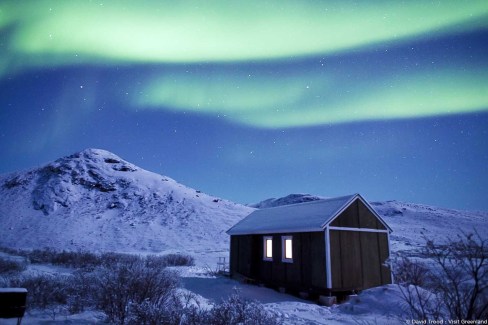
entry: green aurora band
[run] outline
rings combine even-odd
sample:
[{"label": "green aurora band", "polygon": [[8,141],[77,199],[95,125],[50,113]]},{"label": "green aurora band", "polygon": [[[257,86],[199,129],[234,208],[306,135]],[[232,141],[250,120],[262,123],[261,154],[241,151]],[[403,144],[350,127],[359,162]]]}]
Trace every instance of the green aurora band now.
[{"label": "green aurora band", "polygon": [[[382,44],[405,42],[415,38],[439,34],[460,33],[488,27],[488,1],[365,1],[357,3],[352,1],[207,1],[203,6],[201,1],[102,1],[3,1],[0,5],[0,27],[5,44],[0,57],[0,79],[9,74],[34,68],[81,65],[155,64],[176,65],[171,74],[152,75],[145,78],[130,102],[136,108],[166,109],[224,116],[235,122],[258,127],[271,128],[304,126],[372,119],[402,118],[479,111],[488,109],[488,70],[486,66],[463,70],[446,67],[433,71],[414,71],[398,78],[381,79],[371,84],[364,82],[347,92],[334,87],[335,73],[319,74],[309,71],[297,71],[282,75],[236,73],[233,65],[280,61],[287,59],[321,55],[325,57]],[[215,73],[186,73],[182,65],[204,65],[209,63],[219,66]]]},{"label": "green aurora band", "polygon": [[332,74],[327,78],[311,74],[306,77],[293,76],[288,79],[264,75],[244,75],[240,83],[235,75],[231,77],[223,73],[209,76],[207,73],[196,76],[187,77],[183,74],[175,74],[168,78],[160,78],[144,83],[146,87],[134,99],[133,107],[161,108],[179,111],[203,113],[222,116],[239,123],[266,128],[294,127],[367,120],[418,117],[472,112],[486,110],[488,106],[488,68],[485,66],[470,70],[459,71],[445,68],[430,72],[419,71],[394,78],[388,78],[369,83],[365,82],[354,88],[338,90],[333,84],[337,77]]},{"label": "green aurora band", "polygon": [[455,27],[459,31],[487,25],[488,1],[404,1],[366,1],[362,2],[344,1],[206,1],[203,6],[201,1],[170,1],[46,1],[38,0],[33,1],[11,1],[0,4],[0,25],[2,29],[13,27],[10,48],[13,54],[32,55],[86,55],[92,58],[137,62],[213,62],[286,58],[293,56],[333,53],[387,41],[401,40],[428,33],[446,32]]}]

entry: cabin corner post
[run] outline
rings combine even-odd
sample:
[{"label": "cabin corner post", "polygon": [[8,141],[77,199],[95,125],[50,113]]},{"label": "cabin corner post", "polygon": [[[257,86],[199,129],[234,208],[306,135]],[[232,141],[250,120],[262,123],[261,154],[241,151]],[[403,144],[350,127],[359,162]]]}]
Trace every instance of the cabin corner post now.
[{"label": "cabin corner post", "polygon": [[229,258],[229,277],[233,278],[232,277],[231,262],[232,255],[231,257],[232,253],[232,235],[230,235],[229,238],[229,256],[228,254]]},{"label": "cabin corner post", "polygon": [[331,263],[331,259],[330,238],[330,233],[329,226],[327,226],[325,230],[325,237],[324,235],[325,241],[325,254],[326,274],[326,285],[327,289],[331,289],[332,287]]},{"label": "cabin corner post", "polygon": [[394,277],[393,267],[393,263],[391,259],[392,258],[391,253],[390,233],[388,230],[387,234],[388,252],[388,262],[390,270],[391,284],[395,284]]}]

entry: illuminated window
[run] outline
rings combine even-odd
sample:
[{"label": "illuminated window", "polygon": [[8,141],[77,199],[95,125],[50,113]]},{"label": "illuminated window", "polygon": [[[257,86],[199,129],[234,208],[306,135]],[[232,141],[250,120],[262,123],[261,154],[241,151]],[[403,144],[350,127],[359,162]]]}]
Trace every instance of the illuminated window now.
[{"label": "illuminated window", "polygon": [[293,255],[292,250],[293,252],[292,245],[293,247],[292,240],[292,236],[282,236],[282,262],[289,262],[289,263],[293,262]]},{"label": "illuminated window", "polygon": [[263,260],[268,261],[272,261],[272,256],[273,258],[272,251],[272,237],[270,236],[267,236],[263,237]]}]

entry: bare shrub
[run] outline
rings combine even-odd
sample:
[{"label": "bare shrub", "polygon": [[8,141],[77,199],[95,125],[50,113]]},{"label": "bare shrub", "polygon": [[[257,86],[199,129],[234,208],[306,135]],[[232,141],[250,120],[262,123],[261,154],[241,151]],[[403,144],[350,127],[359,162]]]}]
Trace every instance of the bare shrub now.
[{"label": "bare shrub", "polygon": [[80,269],[73,273],[70,285],[70,291],[71,293],[67,299],[68,311],[73,314],[82,312],[90,308],[95,308],[98,304],[98,298],[100,294],[100,288],[98,284],[98,272],[95,272],[90,269]]},{"label": "bare shrub", "polygon": [[162,256],[154,255],[148,255],[146,258],[146,265],[149,267],[158,267],[162,268],[170,266],[191,266],[195,265],[193,257],[189,255],[179,254],[169,254],[165,255],[160,255]]},{"label": "bare shrub", "polygon": [[8,247],[0,246],[0,251],[6,253],[10,255],[18,255],[22,256],[24,255],[20,254],[21,250],[16,249]]},{"label": "bare shrub", "polygon": [[439,319],[443,316],[448,316],[452,319],[462,319],[467,320],[486,319],[488,315],[488,240],[481,237],[478,233],[468,234],[464,233],[449,241],[444,245],[437,244],[430,240],[426,239],[426,245],[423,250],[423,257],[433,265],[427,269],[417,261],[407,260],[402,271],[406,274],[399,277],[400,281],[405,280],[399,288],[409,309],[411,316],[417,319]]},{"label": "bare shrub", "polygon": [[148,268],[140,261],[135,261],[131,264],[116,264],[109,268],[104,268],[98,273],[99,278],[100,294],[98,301],[100,309],[106,313],[109,321],[118,324],[127,324],[131,319],[130,309],[136,308],[135,305],[142,305],[148,302],[162,304],[166,302],[171,298],[178,283],[178,278],[176,273],[165,269],[153,268]]},{"label": "bare shrub", "polygon": [[406,310],[409,314],[409,319],[430,320],[438,320],[442,318],[444,309],[443,308],[443,303],[436,294],[417,285],[408,285],[405,287],[399,287],[403,298],[406,304]]},{"label": "bare shrub", "polygon": [[78,268],[93,267],[100,266],[102,263],[100,256],[96,254],[85,251],[63,251],[61,252],[53,253],[51,257],[50,263],[57,265],[61,265],[69,267]]},{"label": "bare shrub", "polygon": [[117,263],[130,264],[136,261],[145,260],[148,267],[186,266],[194,266],[194,259],[191,255],[182,254],[150,255],[144,258],[137,255],[121,253],[110,252],[99,254],[86,251],[57,251],[50,248],[29,250],[20,250],[4,247],[0,247],[0,251],[4,252],[8,254],[22,256],[27,258],[33,263],[49,263],[57,265],[62,265],[68,267],[79,268],[103,266],[109,266]]},{"label": "bare shrub", "polygon": [[0,274],[0,287],[9,287],[10,285],[10,279],[9,277],[1,276]]},{"label": "bare shrub", "polygon": [[87,252],[56,251],[49,249],[29,251],[15,251],[15,253],[25,256],[35,263],[50,263],[79,269],[71,275],[33,275],[14,278],[10,275],[0,279],[5,286],[24,287],[28,290],[28,307],[43,310],[54,319],[60,312],[78,313],[90,309],[99,309],[106,313],[109,322],[119,324],[203,324],[203,312],[193,304],[189,304],[189,298],[175,290],[179,282],[177,274],[167,269],[168,266],[194,265],[193,256],[174,254],[159,256],[149,256],[145,258],[135,255],[115,253],[96,254]]},{"label": "bare shrub", "polygon": [[182,319],[185,313],[179,296],[174,290],[169,296],[154,297],[153,299],[147,298],[141,303],[132,303],[130,306],[130,317],[128,323],[136,325],[143,324],[151,325],[168,324],[183,324]]},{"label": "bare shrub", "polygon": [[140,262],[142,259],[140,256],[136,255],[120,253],[110,252],[105,253],[101,254],[102,265],[106,267],[110,268],[117,264],[121,264],[130,265]]},{"label": "bare shrub", "polygon": [[11,277],[6,277],[1,280],[0,286],[11,287],[19,287],[26,288],[28,292],[26,305],[27,309],[37,309],[41,310],[55,321],[56,316],[67,311],[67,301],[72,293],[69,276],[57,275],[43,275],[34,275]]},{"label": "bare shrub", "polygon": [[26,288],[28,290],[27,301],[27,305],[32,308],[46,309],[54,305],[66,304],[69,296],[71,292],[69,283],[70,283],[69,276],[56,275],[56,276],[47,275],[43,274],[44,275],[24,276],[10,279],[9,286]]},{"label": "bare shrub", "polygon": [[404,256],[393,261],[394,265],[395,281],[398,283],[406,285],[424,286],[428,280],[429,272],[429,268],[421,262]]},{"label": "bare shrub", "polygon": [[47,248],[45,249],[35,249],[31,251],[23,251],[23,254],[33,263],[52,263],[53,260],[56,253],[54,250]]},{"label": "bare shrub", "polygon": [[55,252],[54,250],[47,248],[42,250],[40,249],[28,250],[16,249],[5,247],[0,247],[0,251],[4,252],[11,255],[21,256],[29,259],[33,263],[51,263],[52,257]]},{"label": "bare shrub", "polygon": [[424,254],[436,263],[437,267],[432,270],[432,288],[441,298],[451,318],[468,320],[479,319],[486,319],[488,316],[488,239],[482,239],[479,234],[476,232],[472,234],[464,234],[458,237],[456,241],[451,240],[447,245],[440,245],[436,244],[432,241],[427,241]]},{"label": "bare shrub", "polygon": [[213,307],[204,317],[204,324],[215,325],[235,325],[239,324],[250,325],[268,325],[281,324],[281,321],[274,315],[264,310],[261,304],[242,298],[238,293],[234,293],[225,300]]},{"label": "bare shrub", "polygon": [[19,273],[25,270],[27,266],[27,262],[23,261],[20,261],[16,259],[5,257],[0,257],[0,274],[4,274],[9,275]]}]

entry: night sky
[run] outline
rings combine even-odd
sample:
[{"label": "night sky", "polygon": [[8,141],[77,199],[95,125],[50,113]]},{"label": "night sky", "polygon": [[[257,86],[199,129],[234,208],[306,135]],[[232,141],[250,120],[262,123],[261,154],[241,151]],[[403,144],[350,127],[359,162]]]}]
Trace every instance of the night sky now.
[{"label": "night sky", "polygon": [[143,168],[171,177],[184,184],[205,192],[241,203],[251,203],[292,193],[308,193],[325,196],[338,196],[359,192],[369,200],[399,200],[468,210],[488,210],[488,1],[250,1],[0,1],[0,174],[36,167],[89,147],[106,149]]}]

